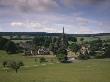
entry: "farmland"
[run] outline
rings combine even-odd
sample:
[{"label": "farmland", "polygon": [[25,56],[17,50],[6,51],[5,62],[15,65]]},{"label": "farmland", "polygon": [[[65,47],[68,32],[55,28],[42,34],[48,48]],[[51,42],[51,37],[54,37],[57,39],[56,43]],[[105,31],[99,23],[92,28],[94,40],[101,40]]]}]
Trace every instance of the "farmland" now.
[{"label": "farmland", "polygon": [[[0,81],[3,82],[109,82],[110,80],[110,59],[98,59],[82,60],[76,60],[74,63],[66,64],[55,63],[49,64],[49,62],[43,63],[44,64],[36,63],[34,60],[34,58],[22,56],[22,54],[14,54],[10,55],[5,53],[4,51],[0,51]],[[4,70],[2,65],[1,65],[3,60],[14,60],[12,59],[17,60],[22,60],[24,62],[25,66],[20,69],[17,74],[16,72],[11,69],[7,72]]]},{"label": "farmland", "polygon": [[[5,45],[1,46],[2,48],[0,51],[0,82],[110,82],[110,58],[108,53],[110,48],[103,44],[108,44],[109,46],[110,40],[110,36],[105,36],[107,35],[101,36],[80,36],[76,37],[72,36],[67,42],[70,44],[66,47],[65,48],[67,52],[67,48],[68,50],[67,55],[71,57],[77,57],[72,63],[63,63],[58,60],[57,55],[63,55],[58,53],[54,54],[47,54],[49,55],[44,54],[34,55],[35,54],[27,55],[22,52],[26,49],[22,48],[19,48],[19,44],[23,42],[24,44],[29,43],[32,45],[31,43],[35,41],[34,45],[40,49],[41,48],[42,50],[42,46],[45,47],[45,50],[52,47],[50,47],[50,44],[53,42],[48,40],[52,40],[52,37],[48,38],[47,36],[25,36],[18,36],[14,35],[13,37],[11,36],[7,36],[3,37],[6,38],[10,41],[18,45],[19,50],[21,50],[21,52],[11,54],[7,52],[4,48]],[[86,42],[91,42],[93,41],[94,43],[90,46],[92,46],[98,49],[100,53],[83,55],[86,57],[90,56],[90,58],[85,59],[87,60],[82,60],[78,59],[78,56],[79,55],[75,54],[74,50],[75,46],[76,48],[78,47],[78,51],[79,53],[82,47],[79,47],[77,46],[80,45],[80,46],[86,44]],[[8,67],[4,67],[3,64],[4,61],[22,61],[24,64],[24,66],[21,66],[20,69],[19,68],[17,73],[13,68],[6,66]],[[108,49],[106,57],[104,57],[102,53],[103,49],[101,48],[105,47],[105,49]],[[63,38],[64,34],[61,35],[63,35],[58,44],[58,45],[63,43],[61,42],[66,42],[65,38],[64,37]],[[40,60],[42,57],[46,59],[46,62],[40,62]],[[59,36],[52,36],[57,40],[53,43],[56,44],[57,41]],[[57,47],[57,49],[61,49],[59,48],[64,45],[64,44]],[[70,39],[75,39],[75,37],[77,41],[76,42]],[[11,47],[10,44],[8,49],[12,48]],[[103,59],[95,59],[101,57]],[[96,46],[96,45],[100,46],[100,48]],[[64,56],[67,53],[63,53]],[[33,46],[32,46],[32,48],[36,48]],[[1,38],[2,39],[4,40],[5,42],[5,39]],[[47,45],[47,46],[44,45],[47,43]],[[100,43],[101,44],[103,45],[101,47]],[[54,45],[53,45],[54,48],[56,46]],[[31,50],[31,46],[30,47],[29,49]],[[55,51],[59,52],[58,50]],[[80,39],[83,38],[83,40]],[[40,44],[40,45],[38,44],[39,42]],[[38,47],[39,45],[40,47],[40,48]],[[46,43],[46,39],[47,41]],[[95,43],[94,41],[96,41]],[[100,44],[98,44],[99,42]],[[88,47],[87,45],[86,47]],[[68,49],[69,47],[70,49]],[[62,53],[61,51],[60,53]],[[65,41],[62,41],[63,40]],[[77,45],[74,45],[75,44]]]}]

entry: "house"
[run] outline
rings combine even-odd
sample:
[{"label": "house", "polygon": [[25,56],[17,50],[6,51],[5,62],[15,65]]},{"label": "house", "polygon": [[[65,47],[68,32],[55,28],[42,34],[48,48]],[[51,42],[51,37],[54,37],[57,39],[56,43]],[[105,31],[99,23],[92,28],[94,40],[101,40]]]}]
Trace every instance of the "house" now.
[{"label": "house", "polygon": [[49,55],[50,54],[50,50],[47,48],[39,48],[38,51],[38,55]]},{"label": "house", "polygon": [[90,52],[89,47],[91,46],[87,45],[82,45],[80,50],[80,54],[84,55],[88,55]]},{"label": "house", "polygon": [[33,47],[35,46],[30,43],[22,43],[21,47],[24,49],[24,55],[28,56],[26,55],[30,56],[37,55],[49,55],[50,53],[49,49],[47,48],[42,48],[38,47],[38,48]]}]

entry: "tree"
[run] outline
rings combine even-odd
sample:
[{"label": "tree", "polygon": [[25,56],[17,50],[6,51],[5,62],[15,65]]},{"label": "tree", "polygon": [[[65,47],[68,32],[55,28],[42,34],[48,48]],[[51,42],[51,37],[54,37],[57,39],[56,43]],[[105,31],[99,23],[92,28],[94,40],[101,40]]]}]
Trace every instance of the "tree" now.
[{"label": "tree", "polygon": [[67,50],[65,49],[59,49],[56,55],[56,56],[61,63],[63,63],[67,62]]},{"label": "tree", "polygon": [[52,43],[50,43],[49,48],[49,50],[54,52],[54,44]]},{"label": "tree", "polygon": [[17,74],[19,67],[20,69],[20,65],[18,64],[17,63],[17,62],[13,61],[10,65],[10,67],[16,71]]},{"label": "tree", "polygon": [[68,41],[77,42],[77,38],[75,37],[68,37]]},{"label": "tree", "polygon": [[54,43],[58,40],[57,39],[56,37],[52,37],[52,43]]},{"label": "tree", "polygon": [[79,39],[81,40],[80,41],[83,43],[84,39],[83,37]]},{"label": "tree", "polygon": [[95,40],[88,43],[90,43],[90,49],[93,51],[98,51],[102,49],[103,48],[103,44],[101,39],[97,39],[99,40]]},{"label": "tree", "polygon": [[48,48],[51,42],[52,42],[52,38],[47,36],[38,36],[33,39],[33,43],[37,46],[42,46],[47,48],[47,46]]},{"label": "tree", "polygon": [[20,62],[15,61],[11,61],[9,67],[15,70],[17,74],[18,70],[18,68],[19,70],[21,66],[24,66],[24,64],[21,60]]},{"label": "tree", "polygon": [[60,43],[60,39],[58,38],[54,44],[54,48],[53,53],[56,54],[57,54],[58,50],[61,46],[59,45]]},{"label": "tree", "polygon": [[8,41],[9,40],[1,37],[0,38],[0,50],[4,50],[4,46]]},{"label": "tree", "polygon": [[80,46],[78,44],[74,43],[72,43],[69,47],[74,53],[75,51],[75,55],[78,51],[79,49],[80,51]]},{"label": "tree", "polygon": [[80,38],[80,41],[84,41],[84,38]]},{"label": "tree", "polygon": [[3,61],[2,65],[4,66],[2,67],[6,67],[8,63],[7,61]]},{"label": "tree", "polygon": [[45,42],[44,42],[43,46],[47,48],[49,47],[51,42],[52,42],[52,38],[50,37],[43,37],[45,38]]},{"label": "tree", "polygon": [[18,72],[18,68],[19,70],[21,66],[24,66],[24,63],[21,61],[3,61],[3,63],[2,63],[4,67],[6,67],[14,69],[16,72],[17,73]]},{"label": "tree", "polygon": [[24,66],[24,63],[21,61],[19,61],[18,64],[20,66]]},{"label": "tree", "polygon": [[109,58],[110,58],[110,45],[106,45],[104,55],[104,57]]},{"label": "tree", "polygon": [[40,63],[45,62],[46,62],[46,59],[43,57],[40,58]]},{"label": "tree", "polygon": [[[37,46],[41,46],[41,42],[42,43],[41,37],[36,37],[33,39],[33,43]],[[43,39],[43,41],[44,41],[44,40]]]},{"label": "tree", "polygon": [[12,53],[12,54],[17,52],[18,49],[15,43],[11,41],[8,41],[5,45],[5,49],[7,52],[8,53]]}]

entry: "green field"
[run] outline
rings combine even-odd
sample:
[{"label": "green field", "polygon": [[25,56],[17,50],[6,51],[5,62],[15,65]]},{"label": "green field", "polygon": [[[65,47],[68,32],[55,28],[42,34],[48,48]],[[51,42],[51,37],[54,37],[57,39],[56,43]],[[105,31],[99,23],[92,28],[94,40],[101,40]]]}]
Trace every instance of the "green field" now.
[{"label": "green field", "polygon": [[95,37],[77,37],[78,42],[80,42],[80,38],[84,38],[84,41],[90,41],[97,40],[99,38],[102,40],[106,40],[110,39],[110,36],[99,36]]},{"label": "green field", "polygon": [[23,42],[23,43],[28,41],[32,41],[30,40],[12,40],[13,42],[18,43]]},{"label": "green field", "polygon": [[[22,54],[18,54],[8,55],[4,52],[2,51],[0,51],[0,82],[110,82],[110,59],[98,59],[82,60],[77,60],[73,63],[65,64],[56,63],[50,64],[48,62],[45,64],[35,63],[34,58],[33,58],[22,56]],[[10,68],[9,72],[7,72],[3,69],[2,64],[1,66],[3,60],[20,60],[24,62],[25,66],[20,69],[17,74],[13,69],[12,71]]]}]

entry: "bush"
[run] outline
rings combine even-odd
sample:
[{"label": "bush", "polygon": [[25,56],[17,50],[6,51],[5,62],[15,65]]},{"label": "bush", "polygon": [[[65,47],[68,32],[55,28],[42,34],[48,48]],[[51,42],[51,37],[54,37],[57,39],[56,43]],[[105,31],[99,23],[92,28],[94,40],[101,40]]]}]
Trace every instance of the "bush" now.
[{"label": "bush", "polygon": [[17,74],[18,70],[19,68],[20,70],[20,65],[15,61],[14,61],[10,63],[10,68],[14,69],[16,72]]},{"label": "bush", "polygon": [[67,62],[67,50],[65,49],[59,49],[56,56],[57,56],[57,59],[62,63],[63,63]]},{"label": "bush", "polygon": [[80,55],[79,54],[78,59],[82,60],[86,60],[90,58],[88,55]]},{"label": "bush", "polygon": [[61,54],[57,54],[57,59],[62,63],[67,61],[67,56],[63,55],[65,54],[59,53]]},{"label": "bush", "polygon": [[4,47],[7,52],[7,53],[11,53],[12,54],[17,52],[18,50],[17,46],[14,42],[10,41],[8,41],[5,45]]},{"label": "bush", "polygon": [[18,64],[20,66],[24,66],[24,63],[21,61],[19,61]]},{"label": "bush", "polygon": [[3,61],[3,63],[2,63],[4,67],[6,67],[14,69],[16,72],[17,74],[18,70],[18,68],[19,70],[21,66],[24,66],[24,63],[21,61],[17,62],[19,61]]},{"label": "bush", "polygon": [[105,49],[104,57],[106,58],[110,58],[110,45],[107,45],[107,47]]},{"label": "bush", "polygon": [[43,57],[40,58],[40,63],[45,62],[46,62],[46,59]]},{"label": "bush", "polygon": [[10,40],[0,37],[0,50],[4,50],[4,45]]},{"label": "bush", "polygon": [[77,43],[72,43],[69,47],[74,53],[75,51],[75,55],[80,49],[80,45],[76,44]]},{"label": "bush", "polygon": [[103,59],[104,57],[105,56],[97,55],[94,57],[97,59]]},{"label": "bush", "polygon": [[8,63],[8,61],[3,61],[2,63],[3,67],[6,67]]}]

